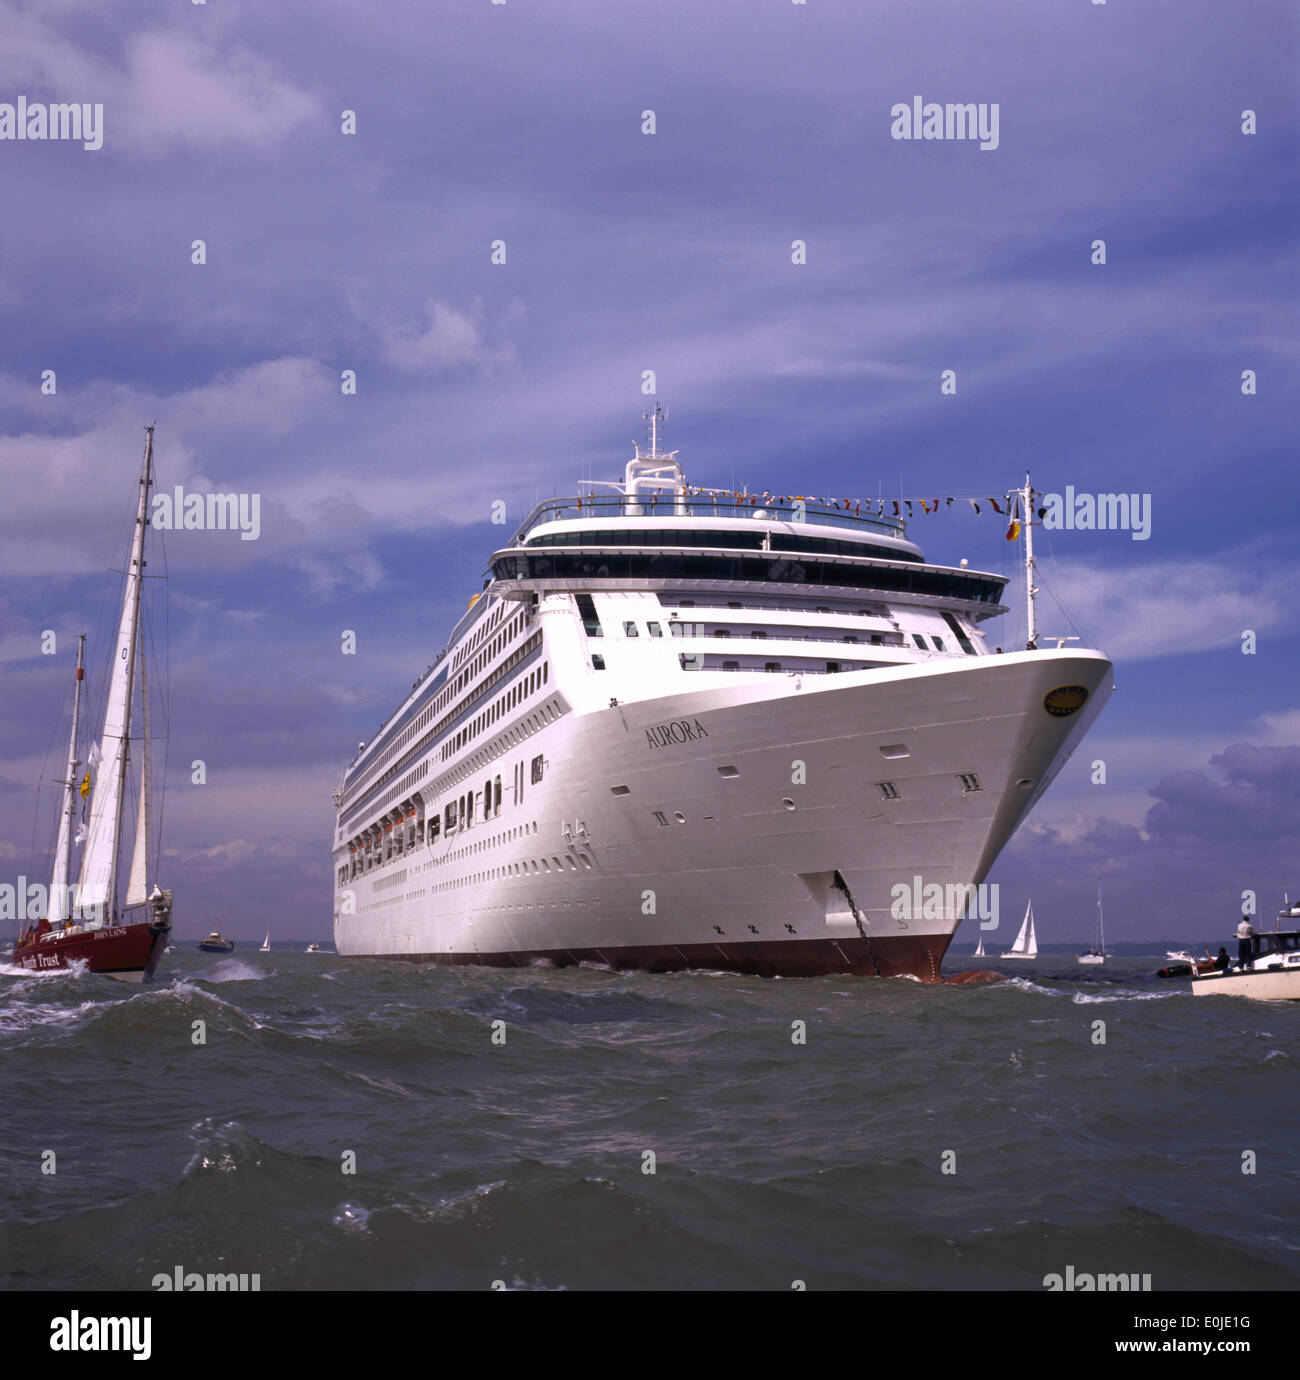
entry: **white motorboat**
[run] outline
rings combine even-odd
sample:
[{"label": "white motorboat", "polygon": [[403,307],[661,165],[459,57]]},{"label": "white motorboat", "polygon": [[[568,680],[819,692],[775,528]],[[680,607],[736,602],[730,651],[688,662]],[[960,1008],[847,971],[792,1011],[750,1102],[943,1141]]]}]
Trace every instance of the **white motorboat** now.
[{"label": "white motorboat", "polygon": [[1193,995],[1234,995],[1264,1000],[1300,999],[1300,928],[1281,928],[1283,920],[1292,926],[1300,925],[1300,905],[1288,901],[1277,915],[1273,932],[1255,933],[1250,942],[1251,954],[1244,963],[1240,960],[1224,969],[1192,976],[1191,984]]}]

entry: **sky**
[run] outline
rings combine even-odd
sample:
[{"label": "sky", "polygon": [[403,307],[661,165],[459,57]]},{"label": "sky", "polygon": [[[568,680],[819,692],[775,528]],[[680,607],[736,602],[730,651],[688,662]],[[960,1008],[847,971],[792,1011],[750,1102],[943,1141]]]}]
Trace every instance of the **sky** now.
[{"label": "sky", "polygon": [[[92,664],[110,631],[145,423],[155,422],[159,485],[260,496],[260,533],[168,532],[170,687],[163,849],[182,939],[220,924],[235,937],[331,938],[331,793],[345,764],[444,644],[495,549],[538,499],[619,474],[640,432],[647,370],[692,483],[848,496],[1003,494],[1029,471],[1043,492],[1133,492],[1150,501],[1150,532],[1041,532],[1041,625],[1110,654],[1117,688],[1101,719],[993,868],[1008,913],[1033,894],[1040,944],[1090,938],[1099,875],[1111,940],[1223,939],[1252,891],[1264,917],[1300,890],[1300,636],[1296,629],[1300,96],[1300,22],[1291,3],[920,0],[890,7],[843,0],[642,0],[627,2],[163,4],[0,0],[0,102],[102,104],[102,143],[0,140],[0,881],[44,871],[53,798],[35,787],[59,770],[78,632],[88,631]],[[910,525],[931,560],[1010,573],[1009,612],[989,638],[1010,647],[1025,637],[1015,544],[961,501]],[[896,139],[893,106],[914,101],[997,104],[998,141]]]}]

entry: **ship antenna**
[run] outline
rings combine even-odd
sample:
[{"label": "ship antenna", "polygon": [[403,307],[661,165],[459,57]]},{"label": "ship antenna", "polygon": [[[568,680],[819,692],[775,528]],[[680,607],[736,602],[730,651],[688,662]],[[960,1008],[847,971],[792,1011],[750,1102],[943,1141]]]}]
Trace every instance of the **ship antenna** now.
[{"label": "ship antenna", "polygon": [[645,440],[648,450],[640,458],[651,459],[658,458],[661,454],[659,447],[661,438],[665,431],[669,412],[657,401],[653,413],[642,413],[645,424]]}]

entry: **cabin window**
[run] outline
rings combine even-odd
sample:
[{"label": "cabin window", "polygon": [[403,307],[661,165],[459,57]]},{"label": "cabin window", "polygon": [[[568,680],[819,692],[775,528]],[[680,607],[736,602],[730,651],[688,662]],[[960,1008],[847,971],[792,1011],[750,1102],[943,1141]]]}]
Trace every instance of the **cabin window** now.
[{"label": "cabin window", "polygon": [[544,760],[544,755],[536,755],[531,762],[531,784],[539,784],[543,780]]},{"label": "cabin window", "polygon": [[870,645],[879,646],[883,644],[883,636],[880,634],[870,634]]},{"label": "cabin window", "polygon": [[593,654],[591,660],[593,669],[597,671],[603,671],[606,669],[604,657],[600,654]]},{"label": "cabin window", "polygon": [[961,627],[952,614],[945,612],[941,615],[955,636],[962,651],[968,655],[976,654],[973,646]]},{"label": "cabin window", "polygon": [[586,634],[590,637],[602,636],[602,629],[595,608],[591,594],[581,593],[576,596],[576,601]]},{"label": "cabin window", "polygon": [[843,642],[847,644],[858,644],[858,639],[856,635],[845,635],[842,639]]},{"label": "cabin window", "polygon": [[662,628],[659,622],[652,621],[647,623],[647,629],[650,637],[655,638],[662,637]]},{"label": "cabin window", "polygon": [[928,650],[927,645],[922,635],[913,633],[913,639],[915,644],[919,649]]},{"label": "cabin window", "polygon": [[500,775],[495,775],[493,782],[493,814],[499,814],[501,808],[502,798],[502,784]]},{"label": "cabin window", "polygon": [[715,636],[719,638],[730,638],[732,632],[728,629],[719,628],[715,632]]},{"label": "cabin window", "polygon": [[630,787],[624,784],[622,785],[615,785],[610,788],[612,794],[616,796],[625,796],[630,794]]},{"label": "cabin window", "polygon": [[743,606],[741,602],[737,601],[729,601],[726,606],[730,609],[741,609]]},{"label": "cabin window", "polygon": [[826,673],[837,673],[841,671],[841,663],[836,661],[828,661],[826,664]]},{"label": "cabin window", "polygon": [[768,633],[764,630],[752,630],[750,635],[752,639],[765,639]]},{"label": "cabin window", "polygon": [[722,669],[725,671],[737,671],[741,668],[739,661],[733,660],[724,660],[722,663]]},{"label": "cabin window", "polygon": [[634,638],[640,636],[635,621],[624,621],[624,625],[625,636],[629,638]]},{"label": "cabin window", "polygon": [[780,672],[782,668],[782,664],[777,661],[769,661],[765,663],[764,668],[766,672]]},{"label": "cabin window", "polygon": [[946,650],[939,635],[932,635],[932,639],[935,649],[941,652]]}]

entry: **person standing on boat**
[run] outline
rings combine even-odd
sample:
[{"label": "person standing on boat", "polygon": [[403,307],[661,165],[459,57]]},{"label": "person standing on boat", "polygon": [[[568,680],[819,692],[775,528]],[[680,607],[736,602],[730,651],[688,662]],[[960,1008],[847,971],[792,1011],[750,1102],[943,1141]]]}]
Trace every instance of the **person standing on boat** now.
[{"label": "person standing on boat", "polygon": [[1238,940],[1238,969],[1244,969],[1253,960],[1253,939],[1255,931],[1247,915],[1243,915],[1236,932]]},{"label": "person standing on boat", "polygon": [[1221,972],[1227,972],[1231,965],[1229,956],[1225,947],[1221,946],[1215,962],[1216,969]]}]

